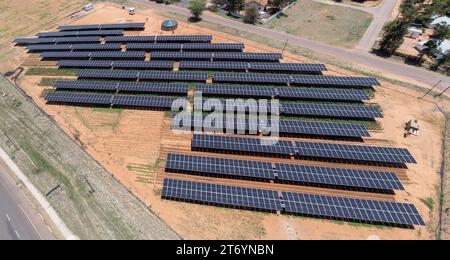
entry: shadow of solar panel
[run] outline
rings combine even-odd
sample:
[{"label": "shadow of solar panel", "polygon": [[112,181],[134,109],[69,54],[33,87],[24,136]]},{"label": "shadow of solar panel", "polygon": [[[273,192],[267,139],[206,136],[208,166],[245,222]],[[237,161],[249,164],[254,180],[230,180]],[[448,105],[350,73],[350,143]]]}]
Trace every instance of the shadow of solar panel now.
[{"label": "shadow of solar panel", "polygon": [[293,83],[299,85],[308,85],[329,86],[352,87],[368,87],[379,86],[380,84],[377,79],[368,77],[369,78],[363,77],[348,77],[326,76],[304,75],[299,75],[297,76],[293,76]]},{"label": "shadow of solar panel", "polygon": [[166,167],[166,172],[176,172],[200,174],[217,175],[224,177],[233,176],[240,178],[247,178],[267,180],[267,181],[275,179],[272,163],[268,163],[253,161],[246,161],[240,160],[219,158],[196,156],[176,154],[170,153],[167,158]]},{"label": "shadow of solar panel", "polygon": [[273,212],[282,210],[281,204],[276,191],[229,186],[177,180],[169,179],[165,179],[163,184],[162,197],[163,199],[184,201],[191,202],[198,202],[213,205],[219,205],[229,207],[244,209],[249,209],[267,211]]},{"label": "shadow of solar panel", "polygon": [[282,114],[286,115],[295,116],[319,116],[326,117],[345,118],[362,119],[366,119],[381,118],[382,114],[378,108],[373,106],[339,105],[318,104],[302,103],[290,103],[281,105],[281,110]]},{"label": "shadow of solar panel", "polygon": [[192,42],[203,42],[207,43],[212,41],[212,36],[210,35],[171,35],[173,36],[165,35],[159,35],[161,36],[156,36],[156,42],[166,43],[171,42],[187,43]]},{"label": "shadow of solar panel", "polygon": [[306,142],[296,142],[296,145],[299,156],[309,157],[337,159],[361,161],[379,162],[386,163],[416,163],[416,161],[407,149],[386,147],[363,146],[339,144]]},{"label": "shadow of solar panel", "polygon": [[294,63],[283,63],[263,62],[251,62],[249,68],[250,71],[272,71],[297,73],[314,72],[318,73],[319,72],[327,71],[326,66],[323,64],[316,64]]},{"label": "shadow of solar panel", "polygon": [[285,206],[285,212],[289,213],[343,220],[359,221],[364,222],[403,226],[426,225],[414,205],[394,202],[358,199],[298,193],[286,192],[281,192]]},{"label": "shadow of solar panel", "polygon": [[124,30],[94,30],[90,31],[72,31],[52,32],[42,32],[37,34],[38,37],[68,37],[87,36],[110,36],[114,35],[115,36],[119,36],[124,34]]},{"label": "shadow of solar panel", "polygon": [[213,55],[214,60],[229,60],[250,61],[278,61],[282,59],[283,58],[281,53],[259,53],[239,52],[218,52]]},{"label": "shadow of solar panel", "polygon": [[112,103],[114,106],[123,107],[133,107],[154,108],[167,109],[171,108],[172,104],[177,98],[171,97],[164,97],[142,96],[137,96],[119,95],[115,95]]},{"label": "shadow of solar panel", "polygon": [[195,150],[218,151],[238,152],[247,153],[253,153],[265,155],[271,155],[288,156],[295,155],[295,150],[293,146],[292,142],[279,140],[276,144],[272,145],[263,145],[261,140],[252,138],[226,137],[222,136],[200,135],[194,135],[192,141],[192,149]]},{"label": "shadow of solar panel", "polygon": [[49,38],[19,38],[14,40],[15,43],[22,44],[37,44],[58,43],[92,43],[99,43],[101,38],[97,36],[92,36],[94,37],[69,37]]},{"label": "shadow of solar panel", "polygon": [[77,77],[81,79],[85,78],[90,79],[88,78],[97,79],[119,79],[136,80],[139,76],[139,72],[133,71],[128,71],[108,70],[81,70],[77,72]]},{"label": "shadow of solar panel", "polygon": [[177,51],[181,51],[183,47],[183,44],[177,43],[127,43],[126,46],[127,50],[142,50],[155,51],[162,50]]},{"label": "shadow of solar panel", "polygon": [[57,92],[53,92],[48,94],[44,99],[49,103],[75,104],[86,105],[110,105],[111,103],[112,95],[102,94],[85,94],[75,93]]},{"label": "shadow of solar panel", "polygon": [[237,70],[245,71],[248,67],[248,63],[242,62],[222,62],[200,61],[181,61],[179,67],[180,70],[198,69],[207,70],[228,70],[239,71]]},{"label": "shadow of solar panel", "polygon": [[222,82],[245,83],[260,83],[283,84],[288,84],[291,80],[289,75],[277,74],[273,74],[251,73],[214,73],[213,80],[215,82]]},{"label": "shadow of solar panel", "polygon": [[111,68],[113,63],[112,61],[96,60],[60,60],[57,65],[60,67],[82,68]]}]

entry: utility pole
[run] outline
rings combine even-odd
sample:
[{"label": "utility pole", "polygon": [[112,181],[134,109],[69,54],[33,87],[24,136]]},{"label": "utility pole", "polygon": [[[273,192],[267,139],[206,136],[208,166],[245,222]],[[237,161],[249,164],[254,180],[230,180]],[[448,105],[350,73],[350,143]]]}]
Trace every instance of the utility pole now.
[{"label": "utility pole", "polygon": [[286,41],[283,48],[282,55],[284,55],[285,50],[287,46],[289,39],[286,39]]},{"label": "utility pole", "polygon": [[421,97],[418,99],[423,99],[424,98],[432,91],[443,81],[441,79],[436,85],[427,92]]}]

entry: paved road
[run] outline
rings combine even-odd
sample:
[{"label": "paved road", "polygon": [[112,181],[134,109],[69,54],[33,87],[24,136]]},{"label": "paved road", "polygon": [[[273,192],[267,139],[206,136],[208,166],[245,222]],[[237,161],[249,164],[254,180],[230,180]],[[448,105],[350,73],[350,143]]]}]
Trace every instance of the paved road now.
[{"label": "paved road", "polygon": [[12,178],[4,172],[1,165],[0,167],[0,240],[39,240],[43,239],[48,240],[53,240],[55,238],[37,212],[33,207],[30,201],[28,201],[22,191],[17,186]]},{"label": "paved road", "polygon": [[[202,17],[204,21],[211,22],[219,24],[265,37],[269,37],[281,41],[289,40],[290,44],[312,50],[319,53],[328,55],[335,58],[354,64],[360,64],[374,71],[382,74],[387,73],[391,75],[396,75],[423,83],[433,87],[439,80],[450,83],[450,78],[443,75],[420,68],[396,62],[379,57],[362,50],[348,50],[333,46],[309,40],[296,36],[264,28],[243,23],[222,17],[210,12],[205,12]],[[181,7],[169,5],[160,5],[148,0],[132,0],[135,2],[146,5],[152,9],[164,12],[173,12],[187,17],[190,13],[188,9]],[[441,90],[446,86],[443,84]]]}]

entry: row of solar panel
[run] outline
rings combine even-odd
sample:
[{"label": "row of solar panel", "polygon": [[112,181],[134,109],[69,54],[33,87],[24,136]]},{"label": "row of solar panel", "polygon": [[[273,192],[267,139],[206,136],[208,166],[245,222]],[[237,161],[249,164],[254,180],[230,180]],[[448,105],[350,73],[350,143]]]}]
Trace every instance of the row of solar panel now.
[{"label": "row of solar panel", "polygon": [[161,196],[163,199],[193,202],[212,205],[218,205],[243,209],[259,210],[273,212],[281,212],[289,214],[297,214],[305,216],[352,221],[375,224],[393,225],[403,227],[410,227],[416,225],[425,226],[425,223],[414,205],[395,202],[372,200],[356,199],[352,198],[318,195],[289,192],[281,192],[270,190],[248,188],[178,180],[170,179],[165,179]]},{"label": "row of solar panel", "polygon": [[121,44],[117,43],[109,43],[107,44],[61,44],[57,45],[51,44],[42,44],[30,45],[26,47],[29,51],[37,52],[44,51],[77,51],[84,50],[88,51],[95,50],[111,50],[120,51],[122,48]]},{"label": "row of solar panel", "polygon": [[[324,64],[284,63],[262,62],[225,62],[185,61],[181,61],[179,65],[179,70],[221,70],[244,71],[253,71],[258,72],[277,71],[293,73],[320,73],[327,70]],[[85,67],[96,68],[114,68],[115,62],[117,61],[109,60],[108,61],[102,60],[61,60],[58,65],[61,67],[74,67],[81,68]],[[121,61],[120,64],[125,64],[119,68],[124,68],[127,64],[129,69],[146,68],[143,65],[153,66],[150,64],[173,64],[173,61],[160,61],[159,60],[146,62],[128,61]]]},{"label": "row of solar panel", "polygon": [[394,172],[360,170],[293,164],[274,163],[223,158],[218,158],[177,154],[168,154],[165,170],[169,172],[217,176],[227,178],[235,178],[246,179],[250,178],[255,180],[293,183],[301,185],[319,185],[332,188],[357,189],[374,191],[378,192],[383,191],[387,193],[393,193],[394,190],[404,190],[404,187]]},{"label": "row of solar panel", "polygon": [[259,134],[275,136],[276,133],[283,136],[309,136],[344,138],[359,138],[371,136],[365,126],[358,124],[348,124],[312,121],[286,120],[279,121],[277,127],[272,125],[272,121],[260,121],[257,119],[248,119],[240,120],[236,117],[232,118],[219,118],[212,116],[198,117],[194,117],[190,120],[174,117],[172,123],[174,129],[185,131],[192,131],[190,130],[209,132],[221,132],[235,134],[255,135]]},{"label": "row of solar panel", "polygon": [[66,25],[60,26],[59,25],[58,30],[63,31],[73,31],[92,30],[106,30],[113,29],[134,30],[144,30],[145,28],[145,23],[122,23],[120,24],[101,24],[79,25]]},{"label": "row of solar panel", "polygon": [[66,90],[89,91],[94,91],[98,92],[102,91],[109,92],[123,92],[146,93],[152,93],[178,95],[187,95],[189,89],[189,85],[185,83],[154,83],[132,82],[117,82],[95,81],[57,81],[54,86],[58,90]]},{"label": "row of solar panel", "polygon": [[48,38],[19,38],[14,40],[15,43],[20,44],[40,44],[61,43],[98,43],[101,41],[101,37],[97,36],[89,36],[87,37],[70,37]]},{"label": "row of solar panel", "polygon": [[[370,87],[378,85],[380,84],[375,78],[353,77],[321,76],[323,75],[293,75],[273,74],[251,73],[213,73],[213,81],[218,83],[225,82],[230,82],[243,84],[248,83],[258,83],[262,84],[271,83],[283,83],[285,84],[292,83],[296,85],[317,86],[334,86],[354,88],[358,87]],[[160,77],[156,76],[152,78],[147,79],[153,79],[197,81],[206,81],[208,78],[208,73],[204,72],[149,72],[127,71],[93,70],[82,70],[78,72],[78,77],[83,78],[98,78],[121,79],[135,79],[139,78],[144,79],[142,75],[153,74],[158,74],[163,75]]]},{"label": "row of solar panel", "polygon": [[143,43],[141,42],[150,43],[168,43],[172,42],[177,43],[209,43],[213,40],[211,35],[174,35],[172,36],[162,35],[160,36],[107,36],[105,39],[106,42],[134,43]]},{"label": "row of solar panel", "polygon": [[249,153],[263,155],[294,156],[302,158],[321,159],[330,159],[361,162],[392,163],[397,164],[416,163],[416,161],[407,149],[384,147],[365,146],[328,143],[304,142],[293,142],[280,140],[276,142],[254,138],[243,138],[206,135],[194,135],[192,142],[192,149],[196,150],[235,152]]},{"label": "row of solar panel", "polygon": [[85,31],[72,31],[52,32],[41,32],[36,35],[40,38],[57,37],[69,37],[90,36],[121,36],[124,34],[124,30],[89,30]]},{"label": "row of solar panel", "polygon": [[110,106],[121,107],[138,107],[147,108],[170,109],[173,103],[177,98],[173,97],[165,97],[143,96],[120,95],[98,94],[64,93],[66,92],[53,92],[47,95],[45,99],[48,103],[63,104],[88,105]]},{"label": "row of solar panel", "polygon": [[108,59],[106,60],[115,59],[138,60],[144,60],[146,56],[146,51],[129,51],[125,52],[117,51],[99,51],[91,52],[87,51],[77,52],[69,52],[44,52],[40,54],[43,59],[55,59],[59,60],[66,59],[93,59],[97,60]]}]

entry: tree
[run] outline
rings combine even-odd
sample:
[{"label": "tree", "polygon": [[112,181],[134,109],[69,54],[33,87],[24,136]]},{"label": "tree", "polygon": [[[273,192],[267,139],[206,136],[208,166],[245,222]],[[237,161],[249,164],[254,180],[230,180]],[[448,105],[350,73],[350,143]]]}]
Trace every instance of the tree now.
[{"label": "tree", "polygon": [[420,52],[418,59],[418,62],[421,63],[422,59],[425,55],[430,56],[431,56],[437,52],[437,49],[439,45],[436,40],[429,40],[424,44],[423,48]]},{"label": "tree", "polygon": [[198,20],[202,14],[206,7],[206,0],[193,0],[189,6],[190,7],[188,7],[194,17],[194,18]]},{"label": "tree", "polygon": [[245,0],[227,0],[227,10],[230,12],[236,12],[241,11],[245,4]]},{"label": "tree", "polygon": [[400,47],[404,40],[404,35],[406,34],[407,30],[411,23],[410,21],[400,18],[396,20],[389,23],[384,27],[384,31],[383,38],[379,44],[379,50],[384,53],[389,55],[393,55],[398,48]]},{"label": "tree", "polygon": [[277,7],[280,8],[280,9],[285,7],[288,1],[289,0],[272,0],[270,1],[269,1],[272,5]]},{"label": "tree", "polygon": [[246,7],[245,13],[246,17],[250,23],[255,24],[259,16],[259,10],[257,4],[253,3]]},{"label": "tree", "polygon": [[450,28],[447,26],[438,26],[434,31],[432,37],[434,39],[438,40],[442,42],[444,40],[448,38],[450,38]]},{"label": "tree", "polygon": [[435,68],[436,70],[441,66],[444,64],[449,63],[450,61],[450,51],[447,51],[447,52],[443,54],[443,56],[438,59],[437,58],[437,62],[434,66],[434,70]]}]

